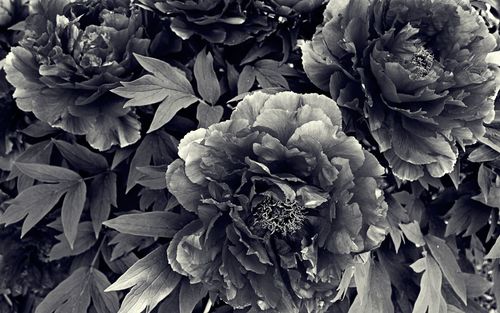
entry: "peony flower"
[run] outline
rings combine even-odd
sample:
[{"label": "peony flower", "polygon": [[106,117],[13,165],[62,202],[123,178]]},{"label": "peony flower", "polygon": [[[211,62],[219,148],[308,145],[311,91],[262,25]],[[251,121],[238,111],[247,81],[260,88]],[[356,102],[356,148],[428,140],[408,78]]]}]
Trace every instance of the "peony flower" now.
[{"label": "peony flower", "polygon": [[199,35],[204,39],[212,43],[222,43],[228,45],[234,45],[239,44],[249,39],[253,38],[260,41],[277,30],[278,20],[274,14],[273,8],[272,4],[265,1],[245,0],[215,0],[211,1],[197,0],[141,0],[146,6],[172,17],[171,28],[177,35],[183,39],[187,39],[195,34]]},{"label": "peony flower", "polygon": [[140,124],[133,112],[123,108],[124,100],[110,93],[109,90],[119,86],[119,82],[131,79],[134,73],[132,52],[146,54],[149,44],[142,31],[140,12],[131,8],[128,0],[94,0],[88,1],[48,0],[30,2],[31,14],[26,21],[26,30],[23,38],[7,57],[5,69],[7,73],[7,79],[16,89],[14,96],[20,109],[34,113],[37,118],[59,128],[74,134],[87,136],[87,140],[95,149],[106,150],[116,143],[123,147],[133,143],[139,139]]},{"label": "peony flower", "polygon": [[324,90],[330,91],[332,97],[341,105],[356,109],[366,116],[372,134],[396,176],[402,179],[415,180],[424,177],[440,177],[452,171],[457,160],[458,152],[457,146],[466,146],[474,143],[486,132],[483,123],[491,122],[494,116],[493,103],[495,91],[495,76],[485,58],[496,47],[495,38],[489,32],[483,19],[468,1],[443,0],[430,0],[408,1],[404,0],[330,1],[324,15],[324,25],[318,29],[313,39],[302,46],[304,68],[311,81]]},{"label": "peony flower", "polygon": [[252,307],[255,311],[274,312],[325,312],[331,304],[340,281],[343,270],[354,264],[353,256],[377,248],[386,235],[387,227],[386,217],[387,207],[379,186],[384,170],[373,155],[363,149],[357,140],[343,133],[341,113],[335,102],[324,96],[313,94],[301,95],[286,91],[273,95],[256,92],[244,98],[238,105],[229,120],[190,132],[179,143],[179,158],[169,166],[166,175],[168,189],[185,209],[197,217],[175,235],[168,248],[168,261],[175,271],[188,277],[192,284],[203,283],[208,289],[218,293],[221,299],[235,308]]}]

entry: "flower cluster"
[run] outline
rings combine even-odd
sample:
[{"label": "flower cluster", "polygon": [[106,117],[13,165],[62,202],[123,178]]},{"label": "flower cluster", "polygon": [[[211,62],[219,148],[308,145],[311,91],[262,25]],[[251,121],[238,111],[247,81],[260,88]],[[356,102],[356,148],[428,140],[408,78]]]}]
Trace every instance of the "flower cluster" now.
[{"label": "flower cluster", "polygon": [[330,2],[325,12],[325,21],[312,40],[303,45],[303,59],[305,70],[312,81],[321,88],[330,92],[340,105],[354,108],[367,117],[370,130],[393,171],[400,179],[413,180],[426,176],[439,177],[452,171],[459,155],[457,145],[464,146],[475,143],[485,132],[484,124],[493,120],[493,103],[496,89],[494,72],[490,70],[485,58],[496,46],[495,37],[490,34],[484,21],[474,8],[465,2],[424,0],[420,1],[385,0],[384,1],[357,1]]},{"label": "flower cluster", "polygon": [[325,96],[284,92],[273,95],[258,92],[243,98],[229,120],[188,133],[179,143],[179,158],[169,166],[166,176],[168,189],[185,209],[198,216],[175,235],[168,249],[169,262],[174,270],[189,277],[192,284],[202,282],[208,289],[217,291],[224,301],[237,308],[251,306],[266,312],[326,312],[333,298],[343,270],[353,265],[353,255],[368,251],[379,246],[387,231],[387,205],[379,188],[384,170],[373,155],[362,148],[355,138],[346,135],[342,130],[341,112],[335,102]]}]

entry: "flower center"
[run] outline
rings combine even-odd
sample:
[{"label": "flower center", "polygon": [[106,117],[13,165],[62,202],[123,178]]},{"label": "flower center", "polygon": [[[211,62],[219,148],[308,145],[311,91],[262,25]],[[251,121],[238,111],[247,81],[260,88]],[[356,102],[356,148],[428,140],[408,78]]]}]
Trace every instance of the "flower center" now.
[{"label": "flower center", "polygon": [[302,228],[306,217],[306,209],[298,204],[296,201],[284,201],[276,200],[271,197],[267,197],[254,209],[253,216],[254,219],[252,227],[267,231],[271,234],[278,233],[284,236],[291,235]]},{"label": "flower center", "polygon": [[423,77],[427,76],[432,69],[434,64],[434,57],[432,53],[423,47],[419,47],[410,61],[410,62],[414,67],[412,75],[413,74],[418,77]]}]

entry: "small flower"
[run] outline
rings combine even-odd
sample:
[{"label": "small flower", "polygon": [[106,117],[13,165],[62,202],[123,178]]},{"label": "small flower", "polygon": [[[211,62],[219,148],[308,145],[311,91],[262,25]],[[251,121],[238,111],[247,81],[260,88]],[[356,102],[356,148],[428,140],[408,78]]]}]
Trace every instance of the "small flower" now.
[{"label": "small flower", "polygon": [[166,175],[167,187],[185,209],[197,217],[177,233],[170,243],[167,254],[171,267],[177,272],[188,277],[193,284],[202,283],[234,308],[252,307],[255,311],[272,312],[326,312],[330,306],[344,270],[354,264],[354,255],[378,248],[387,233],[387,207],[380,186],[384,170],[373,155],[363,149],[355,138],[347,136],[342,130],[341,113],[335,102],[325,96],[284,92],[273,95],[257,92],[244,98],[237,106],[229,120],[188,133],[179,144],[179,158],[169,166]]},{"label": "small flower", "polygon": [[415,180],[425,177],[440,177],[453,171],[458,155],[458,148],[475,143],[485,132],[484,123],[492,122],[494,116],[493,103],[495,92],[495,74],[489,66],[486,57],[496,46],[495,38],[490,33],[483,19],[468,1],[447,0],[443,1],[426,0],[418,1],[390,0],[356,1],[333,2],[326,7],[324,24],[317,31],[312,40],[302,46],[304,68],[311,81],[321,88],[330,92],[331,96],[341,105],[356,110],[367,118],[370,131],[397,177],[407,180]]}]

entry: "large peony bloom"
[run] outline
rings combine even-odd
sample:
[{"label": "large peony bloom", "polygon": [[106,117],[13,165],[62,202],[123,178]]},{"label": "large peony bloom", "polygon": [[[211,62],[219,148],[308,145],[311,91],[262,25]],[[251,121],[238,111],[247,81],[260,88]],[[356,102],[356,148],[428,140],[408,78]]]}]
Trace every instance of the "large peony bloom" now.
[{"label": "large peony bloom", "polygon": [[312,41],[303,45],[303,61],[306,72],[313,83],[325,90],[329,90],[333,98],[341,105],[357,109],[367,117],[371,132],[385,156],[395,175],[402,179],[415,180],[425,176],[440,177],[452,171],[458,156],[457,144],[463,146],[475,143],[485,132],[483,124],[491,121],[494,115],[493,100],[495,91],[494,72],[489,69],[486,57],[495,47],[495,38],[489,33],[484,21],[475,9],[466,1],[444,0],[354,0],[350,1],[331,1],[326,10],[324,25],[318,29]]},{"label": "large peony bloom", "polygon": [[24,38],[20,42],[20,47],[15,47],[7,57],[5,68],[8,80],[16,89],[14,96],[20,109],[33,112],[37,118],[71,133],[87,136],[87,140],[92,146],[104,151],[115,144],[125,146],[138,140],[140,124],[130,109],[123,109],[123,100],[108,91],[118,86],[120,81],[126,81],[133,76],[133,51],[145,55],[150,41],[143,38],[140,12],[131,8],[128,0],[92,0],[88,1],[52,0],[31,1],[31,15],[27,18]]},{"label": "large peony bloom", "polygon": [[252,307],[254,311],[275,312],[324,312],[331,304],[343,270],[352,265],[354,255],[371,250],[378,246],[386,235],[386,205],[381,191],[378,187],[384,170],[373,155],[363,149],[356,139],[345,134],[341,127],[341,113],[335,102],[324,96],[313,94],[303,95],[287,92],[270,95],[258,92],[243,98],[229,120],[187,134],[179,145],[179,158],[169,166],[166,175],[167,187],[185,209],[195,214],[197,218],[178,232],[172,240],[168,249],[169,262],[175,271],[188,277],[193,284],[201,282],[210,290],[215,291],[226,302],[236,308]]},{"label": "large peony bloom", "polygon": [[171,28],[176,34],[183,39],[187,39],[195,34],[199,35],[204,39],[212,43],[223,43],[227,45],[236,45],[251,38],[255,38],[260,41],[276,30],[278,20],[267,14],[273,10],[262,1],[246,0],[213,0],[209,1],[203,0],[139,0],[150,8],[158,11],[159,13],[168,15],[172,17]]}]

